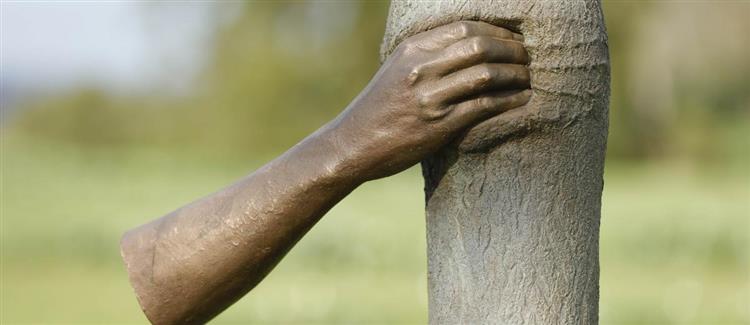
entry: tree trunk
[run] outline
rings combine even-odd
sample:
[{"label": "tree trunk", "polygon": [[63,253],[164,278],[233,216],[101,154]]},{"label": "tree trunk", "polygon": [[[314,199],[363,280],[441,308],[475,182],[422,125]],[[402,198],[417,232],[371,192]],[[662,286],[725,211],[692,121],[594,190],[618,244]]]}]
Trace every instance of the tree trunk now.
[{"label": "tree trunk", "polygon": [[598,247],[603,168],[608,123],[609,65],[606,33],[599,1],[488,1],[421,2],[415,1],[392,1],[382,51],[383,57],[387,56],[401,40],[418,32],[458,20],[482,20],[523,33],[531,59],[530,68],[534,93],[529,105],[476,126],[454,144],[423,163],[427,208],[429,319],[432,324],[594,324],[598,321],[598,286],[599,276]]}]

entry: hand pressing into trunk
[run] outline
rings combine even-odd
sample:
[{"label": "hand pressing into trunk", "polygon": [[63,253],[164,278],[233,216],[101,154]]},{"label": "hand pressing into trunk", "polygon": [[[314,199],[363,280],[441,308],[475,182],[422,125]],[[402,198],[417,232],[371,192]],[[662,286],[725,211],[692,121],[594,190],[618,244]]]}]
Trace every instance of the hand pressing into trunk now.
[{"label": "hand pressing into trunk", "polygon": [[506,29],[482,22],[462,21],[443,26],[411,37],[401,43],[383,65],[366,88],[332,124],[334,139],[346,155],[351,155],[352,167],[366,180],[388,176],[408,168],[447,143],[462,131],[486,119],[526,103],[531,96],[529,72],[527,68],[528,56],[522,44],[523,37]]},{"label": "hand pressing into trunk", "polygon": [[341,115],[274,160],[234,184],[126,233],[121,242],[121,253],[140,304],[150,321],[156,324],[198,324],[208,321],[252,289],[276,265],[289,249],[334,205],[365,181],[394,174],[416,163],[448,142],[464,130],[486,119],[526,103],[529,99],[529,73],[525,66],[528,57],[521,43],[522,37],[505,29],[478,22],[459,22],[431,30],[407,39],[384,64],[369,84]]}]

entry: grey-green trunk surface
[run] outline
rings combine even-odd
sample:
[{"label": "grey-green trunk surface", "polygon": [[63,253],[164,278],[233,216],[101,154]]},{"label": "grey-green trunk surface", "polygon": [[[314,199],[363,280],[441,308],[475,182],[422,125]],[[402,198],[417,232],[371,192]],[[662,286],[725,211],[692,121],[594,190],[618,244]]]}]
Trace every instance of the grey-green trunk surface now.
[{"label": "grey-green trunk surface", "polygon": [[415,1],[392,1],[382,52],[385,58],[406,36],[457,20],[482,20],[522,32],[532,60],[530,66],[534,95],[528,106],[491,125],[474,129],[450,148],[423,162],[427,208],[429,319],[431,324],[594,324],[598,322],[599,276],[598,247],[603,168],[608,124],[609,64],[606,33],[599,1],[476,1],[431,2]]}]

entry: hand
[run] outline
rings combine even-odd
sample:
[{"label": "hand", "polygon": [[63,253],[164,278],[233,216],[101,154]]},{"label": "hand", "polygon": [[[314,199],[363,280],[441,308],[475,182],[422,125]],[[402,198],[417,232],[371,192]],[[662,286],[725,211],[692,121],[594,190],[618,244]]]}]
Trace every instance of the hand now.
[{"label": "hand", "polygon": [[367,87],[339,117],[273,161],[232,185],[126,234],[121,242],[121,252],[140,303],[152,324],[205,323],[255,286],[326,212],[362,182],[396,173],[414,164],[438,149],[468,127],[509,109],[525,104],[529,98],[529,71],[523,66],[528,60],[520,36],[502,28],[478,22],[460,22],[435,29],[407,39],[384,64]]},{"label": "hand", "polygon": [[366,180],[389,176],[410,167],[437,150],[466,129],[486,119],[528,102],[531,94],[529,87],[528,55],[523,46],[523,37],[506,29],[482,22],[461,21],[415,35],[402,42],[382,66],[368,85],[341,115],[331,124],[336,144],[342,156],[347,157],[346,168],[353,168]]}]

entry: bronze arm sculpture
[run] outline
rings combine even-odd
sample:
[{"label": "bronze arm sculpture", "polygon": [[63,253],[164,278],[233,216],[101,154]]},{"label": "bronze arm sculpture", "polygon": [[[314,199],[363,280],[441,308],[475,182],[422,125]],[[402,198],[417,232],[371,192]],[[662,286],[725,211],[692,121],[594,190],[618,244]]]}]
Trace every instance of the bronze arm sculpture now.
[{"label": "bronze arm sculpture", "polygon": [[530,98],[528,60],[521,35],[486,23],[465,21],[450,24],[416,35],[404,41],[381,67],[368,85],[339,116],[271,162],[230,186],[126,233],[121,241],[121,252],[140,305],[153,324],[182,324],[203,323],[214,317],[257,285],[303,235],[332,207],[362,183],[395,174],[413,165],[450,142],[470,127],[510,109],[525,105]]}]

